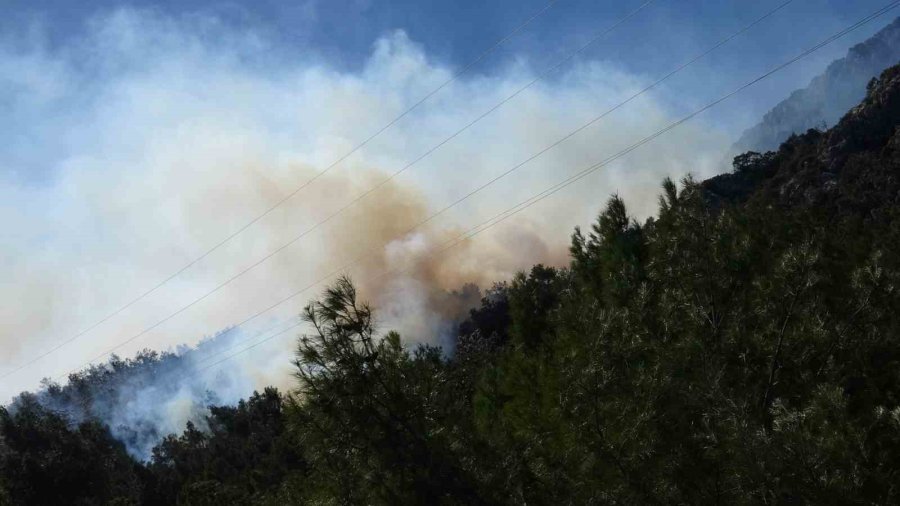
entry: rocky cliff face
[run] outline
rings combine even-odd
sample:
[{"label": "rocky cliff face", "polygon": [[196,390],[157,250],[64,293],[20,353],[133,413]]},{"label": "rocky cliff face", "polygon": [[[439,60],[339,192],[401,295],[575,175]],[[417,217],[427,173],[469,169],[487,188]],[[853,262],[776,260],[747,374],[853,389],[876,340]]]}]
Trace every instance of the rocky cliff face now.
[{"label": "rocky cliff face", "polygon": [[858,103],[865,95],[868,82],[887,68],[900,62],[900,17],[870,39],[850,49],[847,56],[832,63],[823,74],[813,79],[808,87],[796,91],[766,114],[760,123],[745,132],[732,149],[735,154],[750,151],[764,152],[774,150],[792,134],[805,132],[813,128],[821,129],[835,124],[846,111]]}]

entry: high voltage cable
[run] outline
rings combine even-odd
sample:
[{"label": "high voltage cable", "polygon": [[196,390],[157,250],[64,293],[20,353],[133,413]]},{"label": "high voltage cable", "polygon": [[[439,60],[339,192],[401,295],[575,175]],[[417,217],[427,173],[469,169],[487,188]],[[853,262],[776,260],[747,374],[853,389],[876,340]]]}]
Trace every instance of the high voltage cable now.
[{"label": "high voltage cable", "polygon": [[[537,158],[605,117],[661,84],[673,76],[716,50],[791,4],[795,0],[787,0],[765,14],[696,56],[620,103],[584,124],[535,154],[485,183],[442,209],[431,215],[400,235],[406,235],[444,213],[451,208],[455,206]],[[253,335],[249,340],[265,333],[274,328],[277,324]],[[279,335],[290,329],[285,329],[275,335]],[[233,347],[223,351],[228,353]],[[299,323],[290,327],[295,328]],[[204,361],[210,357],[204,357]]]},{"label": "high voltage cable", "polygon": [[[612,156],[599,162],[520,202],[450,240],[450,244],[427,255],[427,258],[440,254],[485,231],[580,180],[603,167],[641,147],[765,79],[885,14],[900,5],[900,0],[895,0],[885,6],[776,67],[732,91],[644,138]],[[234,357],[281,335],[303,323],[298,322],[258,342],[201,369],[202,371],[220,364]],[[355,264],[358,260],[354,260],[285,299],[268,309],[273,308],[330,279],[336,272],[340,272]],[[411,269],[407,268],[398,271],[390,270],[378,274],[373,280],[393,273],[398,274]],[[222,354],[221,352],[203,359],[206,360]],[[250,317],[255,318],[269,309]]]},{"label": "high voltage cable", "polygon": [[558,63],[547,69],[534,79],[471,121],[417,158],[371,188],[356,197],[339,209],[264,256],[255,262],[227,279],[198,298],[131,337],[91,359],[88,363],[95,361],[114,352],[118,349],[137,339],[199,303],[295,243],[323,225],[327,223],[384,185],[388,182],[450,141],[469,128],[495,111],[525,90],[535,84],[582,52],[598,40],[620,26],[656,0],[646,0],[643,4],[594,37]]},{"label": "high voltage cable", "polygon": [[[107,351],[92,360],[103,357],[162,324],[200,302],[298,241],[313,231],[326,224],[355,204],[374,192],[405,171],[477,123],[584,51],[600,39],[614,30],[638,14],[656,0],[646,0],[637,8],[627,14],[612,25],[594,36],[584,44],[557,63],[547,69],[531,81],[459,129],[423,154],[371,188],[356,197],[347,204],[250,265],[221,283],[200,297],[122,343]],[[34,360],[0,377],[1,379],[52,353],[79,336],[75,336],[68,341],[63,343]]]},{"label": "high voltage cable", "polygon": [[[401,234],[406,235],[431,221],[437,217],[545,153],[611,113],[644,94],[689,66],[790,4],[794,0],[787,0],[731,35],[723,39],[706,51],[688,61],[650,85],[566,135],[527,159],[460,198],[454,202],[429,216]],[[198,303],[247,272],[289,246],[323,223],[333,218],[342,211],[374,190],[376,186],[331,215],[324,220],[283,245],[197,299],[137,334],[105,351],[90,360],[89,363],[104,357],[138,338]],[[240,326],[290,299],[293,295],[235,325]],[[611,27],[607,32],[638,12],[653,1],[650,0]],[[583,50],[599,38],[601,34],[582,46],[563,61],[567,61]],[[548,74],[544,72],[511,96],[507,100]],[[364,258],[369,253],[365,253],[350,263],[352,264]],[[558,68],[559,63],[548,70]],[[303,290],[311,288],[317,282]],[[331,273],[326,277],[332,277]],[[500,106],[495,106],[493,110]]]},{"label": "high voltage cable", "polygon": [[385,125],[358,144],[324,169],[306,181],[234,232],[229,235],[165,279],[107,315],[98,321],[47,351],[12,370],[0,376],[3,379],[46,357],[113,318],[182,274],[267,216],[325,174],[389,129],[447,86],[455,81],[516,35],[561,0],[550,0],[546,5],[519,25],[511,32],[499,40],[433,90],[424,96]]},{"label": "high voltage cable", "polygon": [[[362,200],[441,147],[469,128],[474,125],[535,84],[582,52],[603,36],[613,30],[651,4],[655,0],[648,0],[642,4],[635,10],[604,31],[597,35],[561,61],[544,71],[531,81],[511,94],[442,141],[368,190],[361,194],[339,209],[301,234],[291,242],[284,245],[286,247],[334,218],[350,207]],[[419,223],[414,229],[422,225],[446,211],[446,208],[431,216],[424,222]],[[299,325],[298,323],[277,333],[279,335]],[[271,330],[273,326],[251,337],[256,337]],[[794,1],[788,0],[775,11]],[[562,139],[556,143],[561,142],[566,139]],[[544,150],[550,150],[553,146]],[[210,357],[205,357],[202,361]]]},{"label": "high voltage cable", "polygon": [[[197,365],[201,365],[209,360],[218,356],[235,350],[242,344],[256,338],[273,330],[277,327],[281,326],[286,322],[292,319],[299,319],[299,316],[289,319],[278,321],[262,330],[247,338],[242,340],[235,344],[233,343],[230,347],[207,354],[198,359]],[[227,334],[233,330],[234,330],[238,327],[233,327],[223,334]],[[287,330],[289,329],[282,329],[279,334]],[[296,324],[289,327],[293,328]]]}]

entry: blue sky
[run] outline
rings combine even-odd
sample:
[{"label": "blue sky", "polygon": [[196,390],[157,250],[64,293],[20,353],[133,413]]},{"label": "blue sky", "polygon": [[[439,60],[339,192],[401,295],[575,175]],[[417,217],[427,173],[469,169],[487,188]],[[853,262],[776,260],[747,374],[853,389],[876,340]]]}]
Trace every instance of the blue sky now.
[{"label": "blue sky", "polygon": [[[5,0],[2,26],[5,34],[36,22],[43,24],[54,44],[62,46],[83,35],[86,20],[122,6],[151,9],[170,16],[216,16],[237,30],[263,30],[280,41],[285,51],[316,51],[334,57],[343,64],[356,65],[363,61],[373,41],[384,32],[399,28],[424,45],[430,53],[456,64],[469,60],[492,42],[548,3],[544,0],[424,2],[413,0],[368,0],[328,1],[320,0],[232,2],[197,0],[134,1],[92,0],[73,2],[66,0]],[[683,44],[703,44],[712,40],[734,23],[781,2],[769,0],[754,2],[703,0],[658,0],[647,14],[598,50],[641,71],[652,71],[674,44],[672,34]],[[830,31],[885,3],[873,0],[798,0],[783,14],[774,19],[767,30],[772,36],[763,38],[743,56],[750,61],[765,60],[783,55],[798,44]],[[561,0],[541,20],[510,44],[510,52],[526,52],[545,56],[564,47],[571,40],[592,32],[605,21],[620,16],[643,1]],[[864,39],[867,31],[861,31],[855,38]]]},{"label": "blue sky", "polygon": [[[266,41],[265,61],[256,62],[263,67],[285,62],[323,61],[333,68],[354,72],[366,64],[376,39],[398,28],[423,47],[429,58],[452,68],[466,64],[502,36],[548,4],[544,0],[428,2],[409,0],[382,1],[372,0],[332,1],[319,0],[236,2],[178,0],[120,2],[111,0],[68,1],[64,0],[4,0],[0,40],[12,47],[38,47],[50,54],[75,51],[97,28],[97,21],[124,8],[177,21],[215,46],[223,38],[249,33]],[[783,60],[885,3],[880,0],[798,0],[736,42],[716,52],[667,84],[665,96],[674,109],[687,110]],[[696,0],[656,0],[646,10],[581,55],[580,61],[600,60],[613,63],[619,69],[652,79],[779,3],[783,0],[742,1]],[[524,60],[535,70],[543,69],[645,1],[561,0],[471,72],[490,76],[505,71],[510,62]],[[865,39],[892,19],[888,15],[759,85],[712,114],[734,136],[792,90],[802,86],[855,43]],[[71,57],[75,64],[92,59],[90,54]],[[42,174],[48,171],[32,164],[27,174]],[[259,51],[247,58],[261,60]],[[86,69],[86,74],[99,74],[96,69]]]},{"label": "blue sky", "polygon": [[[315,51],[347,66],[362,64],[374,40],[388,30],[403,29],[433,55],[453,64],[467,62],[498,38],[547,4],[545,0],[425,2],[414,0],[368,0],[328,1],[320,0],[233,2],[178,0],[121,2],[110,0],[88,0],[80,3],[66,0],[4,0],[2,27],[6,35],[41,24],[54,47],[68,44],[85,34],[87,20],[123,6],[148,9],[173,17],[214,16],[236,30],[265,31],[287,53]],[[639,72],[653,72],[678,46],[707,45],[737,23],[778,4],[780,0],[767,0],[750,2],[710,0],[657,0],[648,12],[596,49],[592,56],[616,59]],[[885,3],[877,0],[799,0],[761,29],[769,35],[758,39],[740,57],[747,63],[765,62],[779,57]],[[642,1],[560,0],[541,19],[507,46],[506,56],[524,52],[535,58],[546,58],[638,6]],[[861,40],[877,29],[877,23],[830,50],[836,56],[854,40]]]},{"label": "blue sky", "polygon": [[[0,350],[0,371],[8,370],[86,327],[172,274],[368,137],[546,4],[537,0],[478,2],[365,1],[149,2],[0,0],[0,217],[7,240],[0,252]],[[654,212],[660,180],[692,173],[703,178],[728,169],[722,153],[768,109],[894,18],[888,15],[621,160],[470,243],[440,262],[420,259],[448,237],[661,128],[691,110],[731,90],[883,5],[884,1],[799,0],[743,36],[449,212],[420,233],[401,233],[413,224],[532,155],[783,1],[658,0],[554,75],[532,87],[432,153],[430,149],[539,75],[541,71],[644,2],[640,0],[561,0],[517,37],[270,216],[149,296],[52,356],[2,382],[0,397],[37,384],[40,378],[64,373],[175,312],[388,175],[409,166],[377,195],[322,229],[117,352],[127,356],[144,347],[163,349],[193,343],[235,323],[336,266],[342,257],[375,251],[355,275],[411,263],[417,268],[367,291],[384,310],[385,322],[420,342],[430,342],[443,323],[432,289],[456,289],[467,281],[488,285],[536,262],[562,263],[572,227],[590,222],[609,194],[620,193],[638,218]],[[247,359],[248,376],[274,383],[268,361]],[[263,326],[293,314],[311,293],[252,324]],[[291,354],[289,341],[259,352]]]}]

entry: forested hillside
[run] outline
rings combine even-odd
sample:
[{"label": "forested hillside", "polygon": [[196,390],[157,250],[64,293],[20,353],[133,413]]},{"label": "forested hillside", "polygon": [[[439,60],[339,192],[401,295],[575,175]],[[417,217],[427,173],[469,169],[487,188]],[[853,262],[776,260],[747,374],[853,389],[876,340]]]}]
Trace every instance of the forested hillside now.
[{"label": "forested hillside", "polygon": [[[407,348],[401,335],[372,328],[378,312],[358,298],[351,280],[341,279],[304,310],[315,332],[297,340],[295,390],[281,393],[270,388],[233,407],[213,407],[204,430],[192,426],[157,445],[149,462],[135,462],[105,426],[88,417],[73,422],[26,393],[0,414],[0,504],[820,504],[895,504],[900,502],[900,165],[900,66],[870,84],[866,99],[831,129],[791,137],[776,153],[748,153],[735,159],[734,172],[705,181],[663,182],[657,215],[641,224],[631,218],[622,200],[612,197],[589,230],[573,232],[570,265],[562,268],[539,266],[495,285],[461,325],[453,354],[426,347]],[[104,377],[96,372],[74,377],[65,391]]]}]

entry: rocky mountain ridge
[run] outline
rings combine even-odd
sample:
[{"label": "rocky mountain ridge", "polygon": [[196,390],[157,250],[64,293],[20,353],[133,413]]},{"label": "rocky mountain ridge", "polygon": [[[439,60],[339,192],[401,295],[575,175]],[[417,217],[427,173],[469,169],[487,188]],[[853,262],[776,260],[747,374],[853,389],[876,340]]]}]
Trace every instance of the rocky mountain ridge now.
[{"label": "rocky mountain ridge", "polygon": [[900,62],[900,17],[869,39],[851,48],[846,57],[831,63],[824,73],[814,78],[806,88],[795,91],[766,114],[760,123],[746,131],[731,149],[734,154],[750,151],[764,152],[777,149],[780,144],[793,134],[799,134],[813,128],[824,129],[836,123],[847,110],[859,103],[865,95],[867,83],[885,69]]},{"label": "rocky mountain ridge", "polygon": [[890,68],[868,84],[865,100],[847,112],[832,129],[824,131],[813,129],[799,135],[793,135],[776,151],[766,153],[748,152],[735,158],[734,172],[711,178],[702,184],[709,200],[720,205],[745,202],[765,206],[777,205],[787,208],[815,208],[838,214],[855,214],[870,220],[881,214],[879,210],[895,208],[900,201],[900,106],[900,65]]}]

